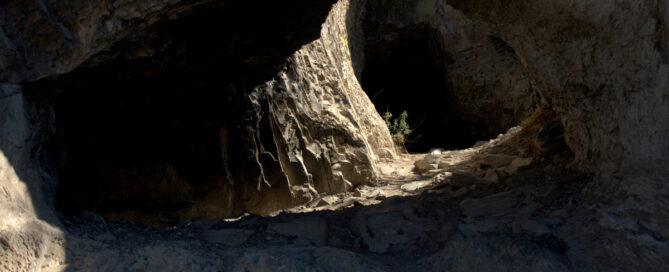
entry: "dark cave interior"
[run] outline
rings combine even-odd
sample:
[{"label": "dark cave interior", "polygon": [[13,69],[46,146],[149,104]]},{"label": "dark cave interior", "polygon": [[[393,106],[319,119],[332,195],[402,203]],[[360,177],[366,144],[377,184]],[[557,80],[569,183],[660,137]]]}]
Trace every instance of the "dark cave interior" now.
[{"label": "dark cave interior", "polygon": [[445,45],[438,30],[422,24],[415,24],[400,28],[389,25],[384,25],[366,20],[365,25],[366,40],[364,68],[362,74],[361,85],[372,101],[381,115],[388,111],[398,117],[402,111],[408,111],[408,122],[412,130],[405,145],[408,151],[414,153],[428,152],[435,147],[450,150],[470,147],[478,141],[488,140],[495,135],[481,135],[473,128],[477,125],[468,122],[462,115],[457,98],[450,93],[450,84],[447,72],[447,66],[454,61],[446,52]]},{"label": "dark cave interior", "polygon": [[[258,166],[253,155],[253,141],[257,130],[268,130],[270,126],[250,127],[250,123],[266,122],[248,115],[250,105],[246,94],[255,86],[277,73],[287,57],[305,43],[316,38],[321,26],[313,21],[323,21],[329,9],[312,7],[324,4],[298,0],[295,7],[270,2],[261,9],[246,7],[250,4],[239,1],[215,8],[200,9],[176,21],[166,21],[142,33],[119,42],[112,48],[95,56],[75,70],[66,74],[43,79],[26,85],[24,91],[28,103],[41,112],[50,135],[36,151],[48,170],[58,181],[54,201],[58,210],[67,215],[76,214],[83,210],[96,212],[114,219],[126,219],[163,224],[190,217],[232,217],[244,212],[243,203],[256,185]],[[307,14],[311,8],[319,11],[297,20],[285,14]],[[201,204],[208,199],[217,203]]]},{"label": "dark cave interior", "polygon": [[[65,214],[76,214],[83,210],[96,212],[115,219],[127,219],[164,224],[183,218],[236,216],[245,212],[243,204],[257,187],[256,181],[260,170],[253,152],[255,142],[272,142],[268,120],[256,120],[249,114],[248,92],[277,73],[288,56],[318,35],[321,26],[310,21],[323,20],[328,13],[314,14],[295,20],[275,10],[285,8],[287,13],[305,13],[276,3],[267,5],[253,14],[238,13],[239,10],[255,10],[240,1],[220,7],[198,10],[176,21],[166,21],[118,43],[112,48],[93,57],[72,72],[39,80],[26,85],[24,90],[28,103],[44,112],[49,138],[36,150],[46,169],[58,180],[54,201],[58,210]],[[361,84],[381,114],[389,110],[396,116],[406,109],[413,131],[407,146],[409,152],[425,152],[433,148],[455,149],[469,147],[477,141],[489,139],[489,135],[477,135],[461,117],[457,100],[450,95],[446,67],[451,60],[437,31],[425,25],[412,25],[401,29],[385,27],[379,32],[370,31],[381,26],[368,26],[367,33],[379,33],[367,36],[365,55],[366,62]],[[276,168],[264,169],[272,184],[282,177],[279,164],[261,156],[257,159]],[[299,9],[309,9],[309,1],[299,1]]]}]

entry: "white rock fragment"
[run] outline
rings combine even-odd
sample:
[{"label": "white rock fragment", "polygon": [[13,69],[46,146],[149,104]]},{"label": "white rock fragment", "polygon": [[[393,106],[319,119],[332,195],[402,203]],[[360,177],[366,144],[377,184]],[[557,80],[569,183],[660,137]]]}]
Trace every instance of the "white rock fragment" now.
[{"label": "white rock fragment", "polygon": [[417,170],[417,171],[422,173],[425,172],[439,168],[439,164],[441,160],[441,151],[439,150],[434,150],[423,158],[415,162],[415,166]]},{"label": "white rock fragment", "polygon": [[421,189],[426,187],[432,183],[433,182],[429,180],[427,181],[417,181],[405,184],[400,187],[403,191],[410,192],[414,192]]}]

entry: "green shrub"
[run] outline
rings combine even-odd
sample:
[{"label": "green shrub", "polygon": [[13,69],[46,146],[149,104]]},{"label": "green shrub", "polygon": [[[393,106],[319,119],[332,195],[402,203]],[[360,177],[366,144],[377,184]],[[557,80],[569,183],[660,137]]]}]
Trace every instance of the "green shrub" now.
[{"label": "green shrub", "polygon": [[393,114],[387,111],[383,114],[383,118],[388,126],[392,138],[396,148],[399,149],[405,149],[405,144],[407,140],[407,136],[412,132],[407,122],[408,115],[407,111],[403,111],[398,118],[392,119]]}]

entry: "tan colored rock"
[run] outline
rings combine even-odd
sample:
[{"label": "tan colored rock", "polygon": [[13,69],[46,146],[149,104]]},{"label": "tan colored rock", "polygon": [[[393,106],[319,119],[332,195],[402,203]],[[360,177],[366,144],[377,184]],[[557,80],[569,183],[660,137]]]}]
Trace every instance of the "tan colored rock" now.
[{"label": "tan colored rock", "polygon": [[401,186],[401,188],[403,191],[410,192],[415,192],[426,187],[432,183],[431,179],[426,181],[418,181],[405,184]]},{"label": "tan colored rock", "polygon": [[417,160],[415,163],[416,170],[421,173],[431,171],[429,170],[434,170],[439,168],[439,164],[441,160],[441,151],[437,150],[435,150],[426,155],[421,159]]}]

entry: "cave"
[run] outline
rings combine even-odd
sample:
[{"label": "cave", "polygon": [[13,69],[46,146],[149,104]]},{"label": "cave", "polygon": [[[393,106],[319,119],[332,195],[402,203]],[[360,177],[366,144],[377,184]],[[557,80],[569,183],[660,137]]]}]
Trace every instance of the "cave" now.
[{"label": "cave", "polygon": [[470,134],[457,112],[457,103],[449,94],[445,68],[448,58],[437,30],[425,25],[413,25],[399,29],[387,29],[382,32],[369,30],[365,46],[365,62],[361,84],[363,89],[369,95],[377,110],[382,116],[386,111],[398,117],[405,110],[408,114],[408,123],[413,130],[406,144],[407,150],[411,152],[425,152],[433,148],[455,149],[468,147],[480,138]]},{"label": "cave", "polygon": [[[667,1],[588,1],[584,4],[568,1],[297,0],[293,1],[247,0],[26,1],[7,0],[0,7],[0,271],[263,271],[267,270],[348,271],[473,271],[654,271],[666,266],[669,253],[667,166],[669,162],[669,18]],[[382,117],[387,111],[396,117],[407,110],[412,132],[404,150],[396,146]]]},{"label": "cave", "polygon": [[[454,50],[449,48],[442,33],[437,29],[425,23],[415,23],[404,26],[379,22],[376,15],[369,15],[363,25],[365,34],[364,65],[360,79],[360,84],[382,116],[388,111],[395,118],[405,111],[408,113],[407,123],[412,130],[403,144],[407,151],[413,153],[424,153],[436,148],[451,150],[468,148],[480,141],[488,141],[512,127],[518,125],[522,119],[528,117],[532,107],[526,99],[532,95],[529,91],[522,92],[524,98],[516,98],[515,106],[505,108],[500,103],[505,100],[514,99],[508,85],[496,83],[504,80],[502,76],[495,75],[496,71],[481,71],[480,67],[475,67],[470,63],[482,63],[482,58],[494,55],[489,61],[492,67],[516,62],[515,53],[505,42],[497,37],[490,37],[468,51],[475,52],[454,52],[462,56],[452,56]],[[502,68],[512,72],[516,68]],[[518,77],[512,74],[508,77]]]},{"label": "cave", "polygon": [[[263,199],[274,190],[286,190],[280,187],[260,189],[259,175],[277,185],[283,178],[277,162],[268,120],[249,114],[253,110],[247,94],[257,85],[274,75],[293,51],[304,41],[313,38],[308,30],[294,35],[284,34],[289,28],[304,27],[295,21],[277,17],[276,8],[289,13],[297,10],[272,4],[252,15],[238,12],[249,9],[248,4],[240,2],[219,7],[200,8],[177,20],[160,23],[145,31],[120,41],[108,50],[99,53],[69,73],[49,77],[26,84],[24,92],[29,105],[41,113],[40,122],[45,124],[42,141],[35,151],[47,172],[57,180],[54,202],[57,209],[65,215],[77,215],[83,211],[94,212],[114,220],[128,220],[153,225],[171,224],[182,218],[224,218],[237,216],[246,212],[263,213],[292,205],[288,198]],[[264,143],[269,149],[258,155],[259,143]],[[267,27],[267,21],[273,21],[272,27]],[[246,205],[249,201],[261,204]]]}]

